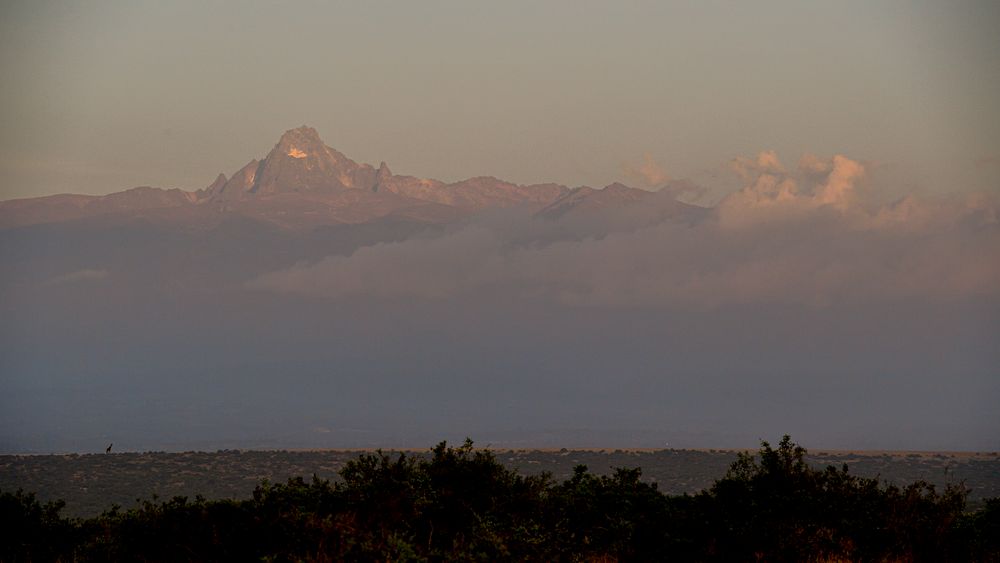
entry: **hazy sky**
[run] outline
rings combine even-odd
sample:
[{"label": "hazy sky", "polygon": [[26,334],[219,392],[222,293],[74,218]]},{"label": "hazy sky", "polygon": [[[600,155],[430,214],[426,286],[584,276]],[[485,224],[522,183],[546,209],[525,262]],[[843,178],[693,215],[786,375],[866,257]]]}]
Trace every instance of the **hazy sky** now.
[{"label": "hazy sky", "polygon": [[[0,9],[0,199],[70,192],[101,194],[141,185],[198,189],[268,152],[285,129],[313,125],[327,143],[355,160],[448,182],[485,174],[521,183],[668,185],[638,204],[556,217],[495,209],[447,226],[389,220],[288,231],[234,213],[200,231],[183,222],[130,220],[140,214],[5,229],[0,238],[0,451],[100,451],[111,441],[126,451],[162,448],[420,446],[460,432],[494,444],[743,447],[790,432],[812,448],[1000,449],[1000,260],[1000,2],[988,2],[533,2],[129,2],[5,2]],[[676,195],[700,194],[712,208],[678,205]]]},{"label": "hazy sky", "polygon": [[483,173],[514,181],[601,185],[630,178],[624,169],[642,164],[647,154],[673,178],[691,177],[715,190],[724,182],[719,167],[733,157],[771,149],[792,163],[804,153],[849,155],[902,191],[996,190],[1000,165],[1000,4],[993,2],[637,2],[561,2],[5,2],[0,9],[0,198],[27,197],[61,192],[106,193],[138,185],[194,189],[208,185],[218,172],[232,173],[251,158],[264,155],[284,130],[303,124],[315,126],[328,143],[360,162],[387,161],[395,172],[454,180]]}]

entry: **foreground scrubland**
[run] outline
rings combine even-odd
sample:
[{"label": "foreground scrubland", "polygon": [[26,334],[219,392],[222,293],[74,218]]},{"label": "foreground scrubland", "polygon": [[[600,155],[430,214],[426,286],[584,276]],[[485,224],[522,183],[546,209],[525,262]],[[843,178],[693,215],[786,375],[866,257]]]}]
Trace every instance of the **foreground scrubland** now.
[{"label": "foreground scrubland", "polygon": [[852,474],[846,466],[817,469],[806,462],[805,451],[785,437],[775,448],[765,442],[757,454],[740,454],[722,478],[698,494],[664,495],[655,484],[643,480],[641,470],[621,468],[609,475],[595,475],[581,464],[563,481],[547,473],[526,475],[504,466],[492,451],[473,448],[471,441],[458,448],[442,443],[425,456],[377,452],[362,454],[343,465],[336,482],[318,478],[259,483],[250,499],[154,498],[129,509],[114,508],[91,518],[64,518],[58,501],[41,503],[32,493],[0,491],[0,514],[5,532],[0,555],[4,561],[84,560],[215,561],[248,560],[295,561],[423,560],[708,561],[766,560],[771,561],[1000,561],[1000,500],[984,500],[974,512],[966,506],[967,491],[959,485],[939,489],[921,480],[902,486]]}]

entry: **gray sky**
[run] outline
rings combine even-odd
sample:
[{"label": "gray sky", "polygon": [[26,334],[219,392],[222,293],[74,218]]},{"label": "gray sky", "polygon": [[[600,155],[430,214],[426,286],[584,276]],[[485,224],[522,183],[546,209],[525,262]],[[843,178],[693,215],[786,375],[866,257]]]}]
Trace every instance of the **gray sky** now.
[{"label": "gray sky", "polygon": [[327,142],[360,162],[387,161],[396,172],[453,180],[483,174],[516,181],[600,185],[625,178],[626,163],[641,163],[647,153],[673,177],[692,177],[712,186],[720,165],[733,157],[771,149],[792,163],[804,152],[828,156],[839,152],[867,162],[901,190],[995,189],[1000,163],[1000,39],[1000,4],[993,2],[691,2],[139,2],[12,2],[0,7],[0,117],[0,196],[6,199],[62,192],[105,193],[139,185],[195,189],[208,184],[219,171],[230,174],[252,157],[264,155],[284,130],[306,123],[316,127]]}]

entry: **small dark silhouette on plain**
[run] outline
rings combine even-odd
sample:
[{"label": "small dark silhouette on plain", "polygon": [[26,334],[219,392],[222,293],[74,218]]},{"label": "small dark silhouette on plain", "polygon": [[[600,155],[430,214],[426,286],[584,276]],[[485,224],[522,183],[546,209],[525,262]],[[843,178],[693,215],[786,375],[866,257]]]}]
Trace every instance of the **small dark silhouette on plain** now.
[{"label": "small dark silhouette on plain", "polygon": [[110,453],[112,449],[113,443],[111,443],[106,449],[106,453]]}]

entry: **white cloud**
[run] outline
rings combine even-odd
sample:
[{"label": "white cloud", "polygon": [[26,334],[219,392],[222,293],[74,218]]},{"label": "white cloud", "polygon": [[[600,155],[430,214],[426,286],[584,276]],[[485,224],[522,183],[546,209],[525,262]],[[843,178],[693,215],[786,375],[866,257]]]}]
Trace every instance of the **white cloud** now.
[{"label": "white cloud", "polygon": [[260,277],[249,284],[254,288],[339,299],[357,295],[386,298],[444,299],[458,297],[543,299],[573,306],[719,307],[736,304],[790,303],[821,307],[844,302],[1000,298],[1000,227],[997,200],[988,196],[957,196],[935,200],[907,198],[885,206],[866,206],[859,189],[865,177],[864,165],[840,154],[829,159],[804,157],[796,174],[787,171],[773,152],[763,152],[755,158],[737,158],[730,164],[745,184],[701,220],[684,221],[668,215],[651,223],[648,218],[609,234],[565,236],[566,223],[538,219],[514,224],[499,221],[474,223],[441,236],[366,247],[347,257],[333,257]]},{"label": "white cloud", "polygon": [[622,168],[625,175],[628,180],[635,182],[645,187],[650,188],[662,186],[671,180],[670,176],[660,164],[659,165],[649,152],[643,155],[643,160],[641,164],[627,163],[623,163]]}]

